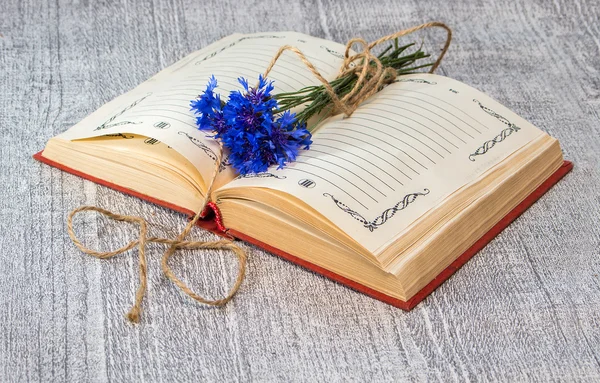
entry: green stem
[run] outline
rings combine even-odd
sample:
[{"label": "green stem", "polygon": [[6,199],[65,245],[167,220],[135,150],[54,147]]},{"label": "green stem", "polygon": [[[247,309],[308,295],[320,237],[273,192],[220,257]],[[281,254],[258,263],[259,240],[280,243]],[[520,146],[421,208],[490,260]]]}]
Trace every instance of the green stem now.
[{"label": "green stem", "polygon": [[[332,104],[331,98],[323,85],[309,86],[294,92],[280,93],[274,96],[279,105],[279,112],[283,112],[302,105],[307,105],[304,109],[296,115],[297,121],[301,123],[305,123],[313,116],[319,113]],[[379,54],[378,58],[384,67],[390,67],[395,69],[398,76],[412,73],[419,69],[430,67],[432,63],[423,64],[414,66],[415,62],[429,57],[429,55],[424,53],[421,46],[415,51],[411,53],[405,54],[405,51],[415,45],[415,43],[408,44],[403,46],[398,46],[398,41],[396,38],[392,44]],[[330,83],[336,95],[341,98],[348,94],[354,87],[358,78],[356,74],[352,73],[340,78],[335,79]],[[369,65],[375,65],[373,62]],[[309,127],[310,130],[315,127]]]}]

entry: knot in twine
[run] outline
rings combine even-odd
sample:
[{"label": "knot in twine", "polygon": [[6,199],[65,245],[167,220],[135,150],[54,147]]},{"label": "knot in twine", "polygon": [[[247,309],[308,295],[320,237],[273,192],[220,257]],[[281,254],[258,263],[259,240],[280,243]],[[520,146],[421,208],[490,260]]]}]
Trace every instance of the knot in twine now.
[{"label": "knot in twine", "polygon": [[[209,241],[186,241],[185,239],[206,210],[221,161],[224,146],[220,145],[213,174],[204,200],[201,207],[184,229],[175,239],[147,237],[147,222],[141,217],[122,215],[94,206],[82,206],[70,212],[67,221],[68,234],[73,242],[82,252],[101,259],[107,259],[132,249],[137,246],[139,254],[139,275],[140,283],[135,295],[134,305],[126,316],[131,322],[138,323],[141,315],[141,306],[147,287],[147,265],[145,253],[145,245],[150,242],[167,244],[169,247],[162,257],[161,266],[163,273],[186,294],[198,302],[214,306],[222,306],[229,302],[237,292],[245,276],[246,262],[246,252],[229,240]],[[274,56],[264,74],[265,79],[277,61],[286,50],[294,52],[319,81],[323,84],[334,105],[334,109],[350,116],[361,103],[380,90],[384,86],[395,81],[397,74],[396,70],[390,67],[383,67],[379,59],[370,51],[376,46],[384,42],[401,37],[425,28],[438,27],[447,30],[447,40],[438,58],[431,68],[430,74],[436,70],[448,49],[452,35],[451,28],[440,22],[430,22],[383,37],[369,44],[362,38],[353,38],[347,42],[343,63],[338,74],[337,79],[353,73],[357,76],[356,84],[349,93],[339,98],[331,85],[298,48],[288,45],[282,46]],[[238,274],[234,284],[225,298],[214,300],[207,299],[195,293],[175,275],[168,265],[168,260],[176,251],[182,249],[220,249],[233,251],[239,260]],[[76,214],[85,211],[93,211],[98,212],[114,220],[139,224],[140,229],[139,238],[114,251],[100,252],[85,247],[75,236],[73,228],[73,218]],[[350,56],[351,47],[355,44],[362,45],[362,51]]]},{"label": "knot in twine", "polygon": [[[336,80],[349,74],[354,74],[358,77],[356,83],[349,93],[340,98],[330,83],[320,73],[316,68],[298,48],[288,45],[281,47],[271,61],[263,76],[266,78],[277,61],[286,50],[295,53],[316,78],[323,84],[334,106],[330,113],[335,111],[343,112],[347,118],[357,109],[360,104],[387,85],[395,81],[397,73],[393,67],[384,67],[377,56],[370,52],[373,48],[382,43],[428,28],[437,27],[445,29],[447,33],[446,41],[438,58],[432,66],[429,73],[434,73],[440,64],[449,47],[452,37],[452,31],[447,25],[441,22],[431,22],[403,30],[383,37],[369,44],[363,38],[354,38],[348,41],[344,55],[344,60],[336,78]],[[349,54],[354,44],[362,45],[362,51],[353,55]]]},{"label": "knot in twine", "polygon": [[[221,162],[222,146],[217,157],[215,169],[202,206],[179,235],[174,239],[147,237],[147,222],[140,217],[116,214],[104,209],[93,206],[82,206],[70,212],[67,221],[67,231],[74,244],[83,252],[100,259],[107,259],[125,252],[138,246],[139,260],[139,275],[140,283],[135,295],[134,305],[126,315],[131,322],[139,323],[141,312],[141,306],[147,287],[147,263],[145,253],[145,245],[150,242],[167,244],[169,247],[162,257],[161,266],[163,273],[188,296],[201,303],[213,306],[222,306],[232,299],[238,290],[245,276],[246,262],[246,252],[229,240],[209,241],[186,241],[185,239],[194,226],[203,215],[207,207],[212,189]],[[229,250],[235,253],[239,262],[238,274],[235,282],[225,298],[214,300],[207,299],[195,293],[175,275],[168,265],[168,260],[176,251],[183,249],[191,250],[200,249],[216,249]],[[100,252],[87,248],[76,238],[73,228],[73,218],[78,212],[93,211],[98,212],[113,220],[139,224],[140,229],[138,239],[132,241],[117,250],[105,252]]]}]

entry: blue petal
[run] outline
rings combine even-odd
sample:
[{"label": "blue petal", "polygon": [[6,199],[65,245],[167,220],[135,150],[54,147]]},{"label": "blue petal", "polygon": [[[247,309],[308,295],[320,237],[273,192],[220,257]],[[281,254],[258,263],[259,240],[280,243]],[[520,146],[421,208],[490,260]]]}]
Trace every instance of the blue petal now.
[{"label": "blue petal", "polygon": [[249,91],[249,87],[247,79],[243,78],[244,77],[239,77],[238,80],[239,83],[243,86],[247,93]]}]

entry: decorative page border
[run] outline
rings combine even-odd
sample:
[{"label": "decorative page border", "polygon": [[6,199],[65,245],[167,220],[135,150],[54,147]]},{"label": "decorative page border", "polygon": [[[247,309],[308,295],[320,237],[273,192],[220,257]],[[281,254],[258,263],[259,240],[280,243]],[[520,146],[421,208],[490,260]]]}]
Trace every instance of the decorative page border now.
[{"label": "decorative page border", "polygon": [[138,124],[142,123],[141,121],[137,122],[129,121],[122,121],[117,123],[113,123],[114,120],[140,103],[147,98],[153,94],[150,92],[144,96],[136,100],[131,104],[119,112],[114,115],[102,124],[93,130],[95,131],[107,129],[117,126],[132,124]]},{"label": "decorative page border", "polygon": [[267,35],[261,35],[257,36],[245,36],[238,39],[225,46],[214,52],[209,54],[202,59],[198,61],[196,61],[194,65],[200,65],[205,61],[214,57],[220,53],[236,45],[241,42],[246,40],[259,39],[279,39],[284,38],[287,36]]},{"label": "decorative page border", "polygon": [[[199,140],[194,137],[183,131],[179,131],[178,134],[181,135],[185,135],[190,141],[193,144],[202,150],[203,150],[206,155],[214,161],[218,160],[217,159],[217,154],[209,147]],[[221,161],[219,168],[219,172],[223,171],[226,167],[230,165],[228,156],[224,156]]]},{"label": "decorative page border", "polygon": [[284,176],[276,175],[272,173],[266,172],[261,172],[259,173],[250,173],[242,175],[242,174],[238,175],[235,179],[250,178],[270,178],[281,179],[285,179],[288,177]]},{"label": "decorative page border", "polygon": [[517,132],[521,129],[513,123],[508,120],[504,117],[483,105],[477,100],[473,98],[473,102],[477,103],[483,111],[492,116],[496,118],[500,121],[508,126],[508,128],[504,129],[496,136],[492,139],[485,142],[478,148],[474,152],[469,155],[469,160],[474,162],[476,160],[475,156],[480,156],[485,154],[492,148],[497,144],[505,140],[509,136],[513,133]]},{"label": "decorative page border", "polygon": [[423,192],[417,192],[408,194],[403,197],[403,199],[398,202],[393,206],[385,210],[376,218],[370,221],[365,218],[359,213],[353,210],[329,193],[323,193],[323,196],[331,198],[338,208],[349,214],[353,218],[362,223],[364,227],[368,229],[372,232],[376,229],[390,220],[397,212],[402,210],[412,203],[420,196],[424,196],[430,193],[430,189],[424,189]]},{"label": "decorative page border", "polygon": [[423,84],[432,85],[437,85],[437,82],[433,81],[431,81],[419,78],[410,78],[406,79],[401,79],[394,81],[397,82],[410,82]]}]

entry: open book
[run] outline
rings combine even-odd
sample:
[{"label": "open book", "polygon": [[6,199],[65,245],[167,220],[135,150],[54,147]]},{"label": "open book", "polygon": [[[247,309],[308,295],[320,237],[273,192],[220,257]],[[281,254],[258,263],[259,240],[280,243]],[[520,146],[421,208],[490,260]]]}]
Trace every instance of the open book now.
[{"label": "open book", "polygon": [[[314,134],[310,150],[300,152],[298,159],[283,169],[271,168],[266,172],[238,177],[228,164],[225,152],[210,200],[215,202],[229,235],[250,241],[359,290],[406,309],[448,277],[448,271],[464,262],[571,168],[564,160],[558,141],[477,90],[455,80],[432,74],[404,75],[362,104],[351,117],[334,116],[322,121]],[[280,46],[287,44],[299,47],[328,81],[334,79],[342,62],[344,45],[291,32],[230,36],[188,56],[104,106],[67,131],[49,140],[44,150],[35,158],[105,184],[189,214],[199,209],[215,166],[217,143],[196,128],[189,102],[203,91],[211,74],[220,82],[218,90],[226,100],[229,91],[241,88],[236,78],[257,79]],[[275,93],[292,91],[319,83],[293,53],[286,52],[271,72]]]}]

